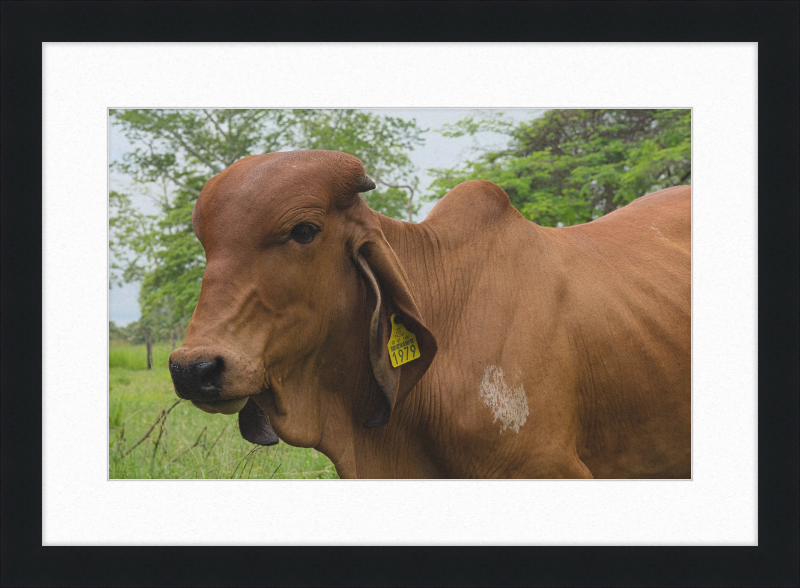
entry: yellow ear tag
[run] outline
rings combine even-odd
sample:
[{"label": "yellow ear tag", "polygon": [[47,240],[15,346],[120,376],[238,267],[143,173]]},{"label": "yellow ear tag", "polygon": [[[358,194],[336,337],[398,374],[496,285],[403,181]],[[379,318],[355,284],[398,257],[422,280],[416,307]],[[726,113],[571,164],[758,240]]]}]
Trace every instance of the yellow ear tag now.
[{"label": "yellow ear tag", "polygon": [[389,354],[393,367],[397,367],[420,357],[420,350],[415,335],[406,329],[402,323],[402,317],[396,313],[391,315],[392,331],[388,343]]}]

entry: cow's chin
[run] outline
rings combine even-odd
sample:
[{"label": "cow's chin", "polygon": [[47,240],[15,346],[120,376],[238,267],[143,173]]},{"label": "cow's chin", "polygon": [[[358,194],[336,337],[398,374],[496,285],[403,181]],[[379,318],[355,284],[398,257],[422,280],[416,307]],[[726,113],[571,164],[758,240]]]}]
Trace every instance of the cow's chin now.
[{"label": "cow's chin", "polygon": [[216,413],[228,415],[238,413],[244,407],[247,402],[247,397],[228,400],[224,400],[204,402],[200,401],[192,401],[192,404],[205,412],[214,414]]}]

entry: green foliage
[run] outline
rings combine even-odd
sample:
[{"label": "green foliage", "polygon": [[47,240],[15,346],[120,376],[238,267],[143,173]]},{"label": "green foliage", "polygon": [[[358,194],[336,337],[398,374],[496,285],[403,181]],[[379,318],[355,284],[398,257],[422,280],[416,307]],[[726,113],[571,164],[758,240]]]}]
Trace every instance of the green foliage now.
[{"label": "green foliage", "polygon": [[115,284],[120,285],[124,282],[134,282],[142,279],[144,267],[142,261],[154,255],[149,242],[144,236],[152,234],[155,227],[155,217],[144,214],[133,205],[129,195],[112,190],[109,193],[109,246],[112,254],[110,261],[110,287]]},{"label": "green foliage", "polygon": [[371,208],[387,216],[400,219],[408,215],[409,218],[416,214],[419,208],[420,204],[409,200],[409,192],[396,187],[391,187],[379,186],[377,189],[363,195],[363,196]]},{"label": "green foliage", "polygon": [[220,479],[291,478],[338,478],[335,468],[328,458],[314,449],[295,448],[282,443],[272,447],[263,447],[250,444],[240,436],[236,415],[214,415],[203,412],[187,401],[180,401],[173,392],[168,370],[161,366],[147,372],[143,365],[138,369],[111,367],[109,397],[109,479],[193,478]]},{"label": "green foliage", "polygon": [[109,340],[112,344],[117,343],[121,343],[127,341],[129,337],[129,332],[127,327],[117,325],[114,321],[109,321]]},{"label": "green foliage", "polygon": [[134,110],[111,110],[112,121],[123,129],[126,135],[136,146],[116,168],[129,174],[139,183],[157,183],[167,179],[190,192],[199,192],[196,181],[201,178],[203,184],[211,175],[219,173],[239,159],[252,154],[276,151],[293,142],[294,119],[290,111],[273,109],[267,110],[227,109],[207,110],[132,109]]},{"label": "green foliage", "polygon": [[430,199],[439,198],[458,183],[476,178],[494,181],[507,192],[513,205],[529,219],[546,226],[569,225],[586,222],[608,213],[649,192],[689,182],[691,177],[690,110],[549,110],[540,118],[514,125],[499,117],[478,121],[469,117],[440,131],[446,136],[459,137],[485,131],[501,132],[508,136],[506,149],[483,153],[478,159],[459,168],[433,170],[436,177],[431,187],[435,192]]}]

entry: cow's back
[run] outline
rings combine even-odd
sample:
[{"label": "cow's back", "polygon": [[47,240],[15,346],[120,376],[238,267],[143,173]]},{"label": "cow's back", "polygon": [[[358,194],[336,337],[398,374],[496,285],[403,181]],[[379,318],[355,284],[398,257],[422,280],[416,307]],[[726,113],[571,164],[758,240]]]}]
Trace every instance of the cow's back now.
[{"label": "cow's back", "polygon": [[[689,254],[691,247],[691,186],[678,186],[658,191],[638,198],[626,206],[610,213],[590,223],[568,228],[570,230],[596,235],[601,235],[610,242],[615,241],[614,236],[621,236],[627,240],[644,236],[657,239],[666,244],[680,248]],[[648,244],[646,239],[643,244]]]}]

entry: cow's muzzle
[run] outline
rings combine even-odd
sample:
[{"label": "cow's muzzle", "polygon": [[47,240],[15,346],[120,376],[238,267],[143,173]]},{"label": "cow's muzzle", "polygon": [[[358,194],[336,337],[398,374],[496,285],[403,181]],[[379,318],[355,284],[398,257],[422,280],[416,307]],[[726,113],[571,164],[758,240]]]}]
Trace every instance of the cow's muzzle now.
[{"label": "cow's muzzle", "polygon": [[[189,354],[195,359],[187,359],[185,351],[177,351],[170,357],[169,366],[176,394],[183,399],[191,400],[196,407],[206,412],[212,413],[233,414],[238,413],[239,428],[243,437],[252,443],[268,446],[277,444],[280,440],[272,427],[267,416],[250,396],[231,398],[223,393],[221,381],[225,368],[225,361],[220,355],[211,360],[198,360],[196,354]],[[171,359],[176,355],[176,360]]]},{"label": "cow's muzzle", "polygon": [[225,369],[225,363],[220,356],[211,361],[198,361],[186,364],[170,361],[169,366],[176,393],[180,398],[196,401],[206,402],[220,400],[221,393],[220,384],[222,374]]},{"label": "cow's muzzle", "polygon": [[209,413],[234,414],[244,407],[247,397],[258,393],[264,389],[264,367],[258,364],[251,362],[229,349],[199,346],[201,347],[182,347],[172,352],[169,361],[169,367],[177,397],[189,400],[197,407]]}]

